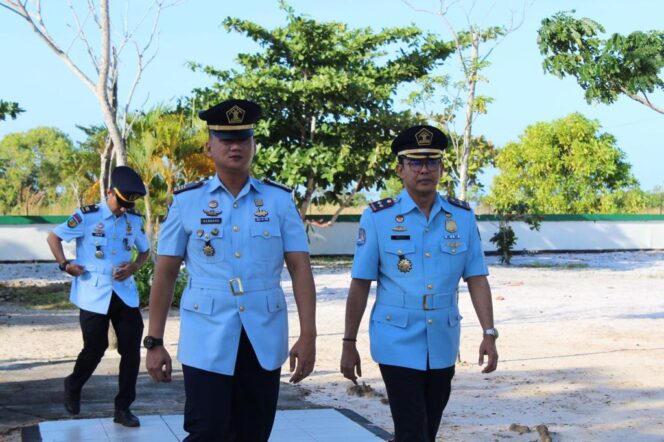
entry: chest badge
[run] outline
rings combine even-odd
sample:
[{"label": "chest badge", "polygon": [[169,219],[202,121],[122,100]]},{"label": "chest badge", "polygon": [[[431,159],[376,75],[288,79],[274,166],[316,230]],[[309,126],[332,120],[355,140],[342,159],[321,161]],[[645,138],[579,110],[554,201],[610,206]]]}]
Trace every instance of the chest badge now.
[{"label": "chest badge", "polygon": [[392,230],[398,232],[402,232],[407,231],[407,229],[406,227],[401,225],[398,225],[394,227],[393,226]]},{"label": "chest badge", "polygon": [[402,223],[404,220],[404,216],[402,215],[398,215],[395,217],[395,221],[398,223]]},{"label": "chest badge", "polygon": [[203,237],[202,236],[204,232],[204,231],[200,229],[196,231],[196,235],[199,237]]},{"label": "chest badge", "polygon": [[95,257],[99,259],[102,259],[104,256],[104,252],[102,251],[100,246],[96,246]]},{"label": "chest badge", "polygon": [[204,214],[210,217],[214,217],[222,213],[222,211],[221,210],[209,209],[203,209]]},{"label": "chest badge", "polygon": [[445,222],[445,230],[451,233],[455,233],[457,230],[457,226],[456,222],[452,219],[448,218]]},{"label": "chest badge", "polygon": [[255,218],[255,222],[268,222],[269,220],[268,216],[269,212],[262,208],[263,204],[264,204],[262,199],[258,198],[255,199],[256,210],[254,214]]},{"label": "chest badge", "polygon": [[208,204],[208,207],[212,209],[216,209],[218,206],[218,201],[214,200],[210,200]]},{"label": "chest badge", "polygon": [[125,237],[123,240],[123,244],[126,251],[131,251],[131,246],[129,244],[129,239]]},{"label": "chest badge", "polygon": [[399,260],[397,264],[398,270],[403,273],[407,273],[411,271],[413,266],[411,261],[403,255],[399,255]]},{"label": "chest badge", "polygon": [[215,229],[212,229],[210,233],[214,236],[218,235],[219,234],[219,230],[217,228],[213,228]]},{"label": "chest badge", "polygon": [[203,246],[203,251],[204,255],[210,257],[215,255],[215,249],[211,244],[209,240],[207,242],[206,240],[204,247]]}]

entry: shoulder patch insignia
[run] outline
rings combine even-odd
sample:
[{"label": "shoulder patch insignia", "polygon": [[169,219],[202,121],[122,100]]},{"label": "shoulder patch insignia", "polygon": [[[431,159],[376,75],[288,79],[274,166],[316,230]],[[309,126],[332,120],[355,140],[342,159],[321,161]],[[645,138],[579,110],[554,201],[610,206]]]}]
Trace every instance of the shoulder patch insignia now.
[{"label": "shoulder patch insignia", "polygon": [[191,190],[198,188],[204,185],[205,184],[205,180],[201,180],[199,181],[182,185],[174,189],[173,194],[177,194]]},{"label": "shoulder patch insignia", "polygon": [[131,209],[127,209],[126,212],[137,216],[142,217],[143,215],[134,208],[129,208]]},{"label": "shoulder patch insignia", "polygon": [[269,179],[263,179],[263,183],[271,186],[279,188],[290,193],[290,192],[294,191],[291,188],[282,184]]},{"label": "shoulder patch insignia", "polygon": [[462,208],[466,210],[470,210],[471,209],[469,204],[465,201],[452,197],[448,197],[447,199],[449,203],[455,206]]},{"label": "shoulder patch insignia", "polygon": [[83,214],[91,213],[95,212],[99,210],[99,205],[95,204],[91,204],[93,205],[88,205],[81,207],[81,210]]},{"label": "shoulder patch insignia", "polygon": [[384,209],[388,208],[394,205],[396,201],[392,198],[386,198],[381,200],[380,200],[370,203],[369,206],[371,208],[372,212],[377,212]]}]

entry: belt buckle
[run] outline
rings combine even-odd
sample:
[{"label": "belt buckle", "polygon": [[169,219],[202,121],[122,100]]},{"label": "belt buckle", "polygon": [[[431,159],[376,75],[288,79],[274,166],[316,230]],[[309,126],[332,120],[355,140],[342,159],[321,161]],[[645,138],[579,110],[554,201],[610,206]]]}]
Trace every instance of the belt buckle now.
[{"label": "belt buckle", "polygon": [[238,277],[229,280],[230,289],[233,295],[234,296],[244,295],[244,288],[242,282],[242,280]]},{"label": "belt buckle", "polygon": [[[434,309],[433,302],[433,294],[426,294],[422,296],[422,306],[423,310],[432,310]],[[430,297],[430,300],[427,299]]]}]

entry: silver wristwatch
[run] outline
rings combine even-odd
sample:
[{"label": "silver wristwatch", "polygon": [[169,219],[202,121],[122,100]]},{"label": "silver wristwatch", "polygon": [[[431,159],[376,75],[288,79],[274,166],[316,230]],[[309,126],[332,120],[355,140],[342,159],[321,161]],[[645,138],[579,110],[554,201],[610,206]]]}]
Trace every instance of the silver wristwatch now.
[{"label": "silver wristwatch", "polygon": [[484,330],[483,332],[483,336],[493,336],[496,340],[499,336],[498,330],[494,327],[495,328],[489,328]]}]

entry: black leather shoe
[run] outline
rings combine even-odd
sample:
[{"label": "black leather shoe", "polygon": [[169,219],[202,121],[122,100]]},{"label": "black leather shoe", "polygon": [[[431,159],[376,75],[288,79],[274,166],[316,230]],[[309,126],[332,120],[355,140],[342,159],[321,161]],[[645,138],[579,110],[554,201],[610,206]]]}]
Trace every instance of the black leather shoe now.
[{"label": "black leather shoe", "polygon": [[70,414],[75,415],[79,414],[80,410],[80,393],[76,393],[71,390],[68,383],[68,377],[64,379],[64,407]]},{"label": "black leather shoe", "polygon": [[139,427],[140,423],[139,419],[133,414],[132,414],[130,410],[115,410],[114,417],[113,421],[124,426],[129,427]]}]

